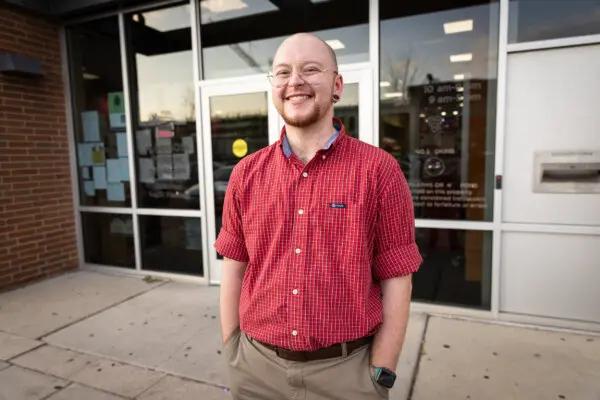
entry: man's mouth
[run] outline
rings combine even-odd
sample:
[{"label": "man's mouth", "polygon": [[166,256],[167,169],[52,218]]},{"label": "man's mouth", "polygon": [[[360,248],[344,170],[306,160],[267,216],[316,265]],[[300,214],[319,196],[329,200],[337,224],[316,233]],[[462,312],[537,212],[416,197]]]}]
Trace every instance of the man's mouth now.
[{"label": "man's mouth", "polygon": [[285,97],[285,100],[294,103],[300,103],[313,97],[309,95],[293,95]]}]

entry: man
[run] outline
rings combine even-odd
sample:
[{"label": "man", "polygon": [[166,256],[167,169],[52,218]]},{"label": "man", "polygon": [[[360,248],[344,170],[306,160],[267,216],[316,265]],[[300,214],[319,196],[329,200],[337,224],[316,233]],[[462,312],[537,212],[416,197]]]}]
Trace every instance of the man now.
[{"label": "man", "polygon": [[286,123],[279,142],[242,159],[232,173],[224,205],[223,226],[214,247],[224,256],[221,286],[221,324],[231,377],[231,391],[235,399],[386,399],[395,378],[394,374],[406,332],[411,292],[411,274],[417,270],[422,260],[414,240],[414,216],[410,191],[396,160],[384,151],[345,135],[341,122],[333,117],[333,106],[342,96],[344,79],[338,74],[335,54],[327,44],[313,35],[297,34],[284,41],[276,52],[270,77],[274,104]]}]

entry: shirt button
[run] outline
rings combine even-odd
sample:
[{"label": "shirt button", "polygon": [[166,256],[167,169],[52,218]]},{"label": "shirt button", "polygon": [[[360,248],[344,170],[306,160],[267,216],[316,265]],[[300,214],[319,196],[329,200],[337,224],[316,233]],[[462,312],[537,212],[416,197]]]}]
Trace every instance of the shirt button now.
[{"label": "shirt button", "polygon": [[299,254],[301,251],[302,250],[298,248],[296,249],[295,250],[296,254]]},{"label": "shirt button", "polygon": [[296,289],[295,289],[291,292],[295,295],[299,294],[298,293],[298,290]]},{"label": "shirt button", "polygon": [[303,215],[304,214],[304,210],[300,209],[299,211],[298,209],[298,214]]},{"label": "shirt button", "polygon": [[304,177],[308,177],[308,173],[307,172],[303,172],[302,176]]},{"label": "shirt button", "polygon": [[293,336],[297,336],[298,334],[299,333],[295,330],[293,330],[292,333]]}]

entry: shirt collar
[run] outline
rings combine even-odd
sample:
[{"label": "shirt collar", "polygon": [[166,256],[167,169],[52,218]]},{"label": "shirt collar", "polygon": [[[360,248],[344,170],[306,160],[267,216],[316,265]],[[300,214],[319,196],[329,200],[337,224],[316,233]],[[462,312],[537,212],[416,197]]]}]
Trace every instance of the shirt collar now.
[{"label": "shirt collar", "polygon": [[[338,118],[334,118],[333,122],[333,126],[335,130],[335,132],[322,149],[323,150],[329,150],[336,141],[339,136],[344,134],[344,128],[342,123]],[[285,126],[282,130],[281,143],[282,150],[287,159],[292,156],[292,150],[290,145],[285,131]]]}]

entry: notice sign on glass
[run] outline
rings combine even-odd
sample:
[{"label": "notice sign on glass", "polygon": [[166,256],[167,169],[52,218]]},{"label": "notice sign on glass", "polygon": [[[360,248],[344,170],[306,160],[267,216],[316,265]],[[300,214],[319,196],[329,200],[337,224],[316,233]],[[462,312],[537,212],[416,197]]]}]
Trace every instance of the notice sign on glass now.
[{"label": "notice sign on glass", "polygon": [[113,92],[108,94],[108,104],[109,112],[110,128],[123,128],[126,126],[125,115],[125,109],[123,92]]}]

